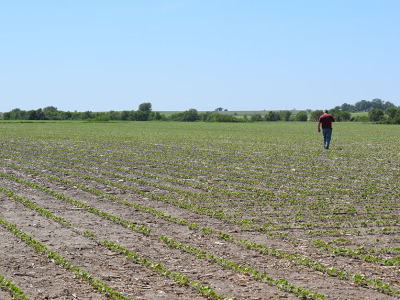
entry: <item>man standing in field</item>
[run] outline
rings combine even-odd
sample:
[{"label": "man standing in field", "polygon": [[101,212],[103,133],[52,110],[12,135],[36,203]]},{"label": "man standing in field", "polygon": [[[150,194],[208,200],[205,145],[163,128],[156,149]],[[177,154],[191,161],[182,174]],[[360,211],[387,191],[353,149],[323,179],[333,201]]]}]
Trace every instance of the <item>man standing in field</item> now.
[{"label": "man standing in field", "polygon": [[331,141],[332,129],[332,122],[335,122],[335,120],[332,115],[328,113],[328,110],[324,110],[324,114],[320,116],[318,123],[318,132],[322,131],[320,129],[321,122],[322,124],[322,129],[324,140],[324,147],[325,149],[329,149],[330,139]]}]

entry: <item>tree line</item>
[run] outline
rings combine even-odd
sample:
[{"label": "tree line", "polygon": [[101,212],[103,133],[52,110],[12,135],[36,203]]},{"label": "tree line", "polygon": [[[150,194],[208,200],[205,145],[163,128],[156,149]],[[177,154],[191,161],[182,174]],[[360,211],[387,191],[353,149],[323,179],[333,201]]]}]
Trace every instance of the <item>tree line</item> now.
[{"label": "tree line", "polygon": [[396,107],[392,102],[388,101],[384,101],[378,98],[376,98],[371,101],[363,100],[357,102],[353,105],[344,102],[341,106],[337,106],[331,110],[333,115],[336,113],[339,113],[339,117],[344,113],[348,112],[351,113],[364,112],[368,112],[368,115],[362,115],[351,117],[351,121],[371,122],[375,122],[385,124],[400,124],[400,107]]},{"label": "tree line", "polygon": [[139,121],[162,120],[163,116],[158,112],[153,112],[151,108],[151,103],[141,103],[137,111],[123,111],[119,112],[115,111],[103,112],[91,112],[93,111],[78,112],[62,111],[53,106],[49,106],[42,109],[40,108],[36,110],[25,111],[18,108],[12,110],[12,111],[3,113],[2,120],[62,120],[107,121],[113,120],[130,121]]},{"label": "tree line", "polygon": [[[138,110],[124,111],[94,112],[89,111],[81,112],[60,111],[55,106],[49,106],[41,109],[26,111],[16,108],[9,112],[5,112],[1,117],[2,120],[77,120],[91,122],[124,121],[169,121],[192,122],[198,121],[209,122],[255,122],[266,121],[270,122],[279,121],[318,121],[319,117],[323,114],[322,110],[311,111],[311,110],[296,112],[287,110],[279,111],[268,111],[264,116],[258,113],[249,115],[221,114],[222,109],[211,112],[206,112],[200,113],[195,109],[190,109],[186,111],[172,114],[167,116],[158,112],[152,111],[152,104],[148,102],[139,105]],[[352,116],[352,112],[345,110],[347,103],[329,110],[337,122],[350,121],[373,122],[396,124],[400,124],[400,108],[395,107],[392,103],[383,101],[379,99],[375,99],[371,101],[362,100],[352,106],[359,107],[358,103],[363,103],[363,108],[369,113],[365,115]],[[369,105],[364,105],[367,101]]]},{"label": "tree line", "polygon": [[62,111],[53,106],[26,111],[16,108],[8,112],[3,113],[1,119],[4,120],[22,120],[26,121],[35,120],[68,120],[94,122],[119,121],[154,121],[158,120],[165,121],[196,122],[194,121],[213,122],[244,122],[267,121],[308,121],[308,112],[302,111],[293,116],[291,111],[281,111],[277,112],[273,111],[268,112],[265,116],[259,114],[245,115],[240,116],[228,114],[223,114],[218,111],[200,113],[193,108],[183,112],[178,112],[167,116],[158,112],[153,112],[151,103],[141,103],[138,110],[124,111],[94,112],[91,111],[79,112]]},{"label": "tree line", "polygon": [[392,107],[396,107],[392,102],[388,101],[384,101],[378,98],[376,98],[371,101],[363,100],[361,100],[357,102],[353,105],[352,104],[344,103],[340,106],[336,106],[334,109],[351,112],[351,113],[360,112],[368,112],[374,109],[380,109],[384,111]]}]

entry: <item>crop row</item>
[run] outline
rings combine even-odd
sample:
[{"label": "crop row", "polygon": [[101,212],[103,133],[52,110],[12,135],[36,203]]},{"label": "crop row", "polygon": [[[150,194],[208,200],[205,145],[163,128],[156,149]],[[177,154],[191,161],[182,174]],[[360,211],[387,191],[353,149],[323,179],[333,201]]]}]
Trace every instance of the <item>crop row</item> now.
[{"label": "crop row", "polygon": [[121,295],[109,287],[104,283],[100,280],[95,280],[93,276],[79,268],[74,266],[70,263],[64,258],[55,252],[50,250],[43,244],[37,241],[33,238],[20,230],[14,225],[0,218],[0,225],[6,229],[10,231],[17,237],[28,245],[32,247],[40,254],[47,256],[48,259],[56,264],[73,273],[77,277],[83,280],[88,283],[103,294],[107,296],[111,299],[122,300],[128,300],[131,298],[127,298]]},{"label": "crop row", "polygon": [[26,296],[25,296],[23,291],[10,281],[6,279],[3,275],[0,274],[0,288],[7,291],[11,296],[13,299],[24,300],[31,300]]},{"label": "crop row", "polygon": [[[350,180],[347,189],[338,189],[332,186],[331,182],[320,181],[319,178],[309,182],[304,189],[298,189],[294,188],[296,178],[290,175],[289,180],[291,184],[292,192],[296,192],[307,195],[309,194],[309,186],[319,186],[318,190],[313,189],[312,194],[314,197],[319,190],[323,195],[326,190],[347,195],[351,197],[355,197],[354,189],[349,188],[355,183]],[[202,179],[198,173],[203,171],[197,167],[193,172],[193,175],[185,175],[180,171],[190,172],[193,166],[185,165],[177,166],[175,164],[169,167],[173,168],[171,175],[180,177],[183,179],[195,179],[198,181],[206,181],[213,184],[222,184],[220,180],[216,181],[211,179]],[[105,162],[113,164],[117,164],[123,166],[125,170],[131,168],[137,169],[139,165],[144,164],[137,159],[138,158],[129,157],[129,159],[121,161],[113,161],[102,154],[97,156],[91,155],[90,158],[99,162],[103,167]],[[214,176],[212,177],[218,176],[219,179],[230,181],[247,180],[242,178],[239,173],[232,175],[232,172],[235,172],[235,168],[219,175],[211,172],[216,171],[221,172],[225,169],[218,168],[214,169],[209,166],[203,175]],[[362,182],[360,188],[363,192],[361,196],[375,190],[381,191],[383,187],[391,188],[391,185],[386,185],[378,186],[374,179],[374,182],[364,186]],[[260,188],[255,188],[265,192],[271,179],[277,180],[277,178],[265,178],[265,173],[268,169],[264,170],[264,175],[257,180],[251,180],[249,181],[260,186]],[[74,163],[83,162],[82,155],[75,155],[70,152],[68,160],[72,160]],[[279,179],[275,185],[270,187],[274,189],[280,189],[284,181],[279,177],[283,175],[278,175]],[[158,166],[150,166],[153,173],[157,171],[164,172],[159,167],[161,164],[164,169],[167,164],[162,164],[158,163]],[[57,153],[56,159],[65,159],[59,151]],[[293,174],[304,180],[305,176],[301,176],[295,175],[300,171],[296,170]],[[255,187],[250,187],[238,186],[238,188],[253,189]],[[284,192],[286,193],[281,193],[280,197],[285,196],[289,191]],[[308,174],[316,173],[308,170]],[[241,172],[247,172],[242,168]]]},{"label": "crop row", "polygon": [[[254,280],[264,281],[270,285],[294,294],[303,299],[327,299],[324,295],[299,287],[294,286],[284,279],[276,280],[252,268],[240,266],[224,258],[217,258],[211,254],[204,255],[210,260],[239,273],[250,275]],[[94,234],[87,231],[81,233],[77,228],[72,228],[74,232],[84,235],[113,251],[123,254],[125,258],[141,264],[156,271],[161,275],[167,277],[171,275],[171,272],[163,268],[161,264],[151,261],[145,258],[139,258],[137,254],[115,243],[105,240],[101,242],[96,238]],[[78,272],[81,277],[96,287],[101,284],[102,288],[101,291],[107,295],[118,297],[114,299],[129,299],[121,296],[101,283],[100,281],[94,282],[93,277],[73,266],[60,256],[53,251],[49,251],[47,256],[66,269]],[[72,227],[71,222],[66,221],[64,218],[56,216],[47,210],[36,205],[28,200],[23,198],[8,190],[0,187],[0,191],[25,205],[25,206],[38,212],[44,216],[53,220],[69,228]],[[199,293],[211,299],[230,299],[217,294],[208,286],[202,286],[197,282],[190,282],[186,276],[180,273],[174,273],[171,277],[180,284],[198,289]],[[47,247],[18,230],[14,225],[4,222],[9,228],[11,228],[36,248],[40,252],[47,252]],[[165,242],[169,246],[178,245],[182,245],[165,236],[160,236],[159,239]],[[185,249],[196,249],[186,245],[186,247],[178,247]],[[197,249],[195,253],[205,253]],[[146,234],[151,230],[145,230]]]},{"label": "crop row", "polygon": [[[367,215],[368,219],[361,219],[361,217],[358,213],[359,222],[353,220],[348,222],[343,222],[342,217],[332,215],[331,218],[336,218],[338,222],[332,223],[326,222],[329,218],[319,215],[317,219],[325,222],[301,222],[304,217],[297,215],[293,218],[299,222],[291,225],[285,225],[281,223],[280,225],[271,225],[267,223],[261,226],[259,225],[250,225],[254,222],[255,218],[239,220],[240,214],[235,214],[232,216],[221,211],[219,213],[223,219],[232,220],[234,223],[238,221],[246,225],[247,229],[253,228],[254,229],[260,228],[264,229],[268,228],[277,230],[295,228],[301,228],[308,229],[322,227],[340,228],[343,227],[351,227],[355,228],[361,226],[361,227],[378,226],[386,228],[383,232],[389,232],[394,230],[387,230],[388,226],[398,225],[398,215],[391,213],[389,216],[381,215],[381,219],[376,219],[377,214],[371,213]],[[189,198],[192,203],[198,197],[198,202],[204,200],[204,195],[187,191],[156,183],[145,181],[141,179],[137,179],[123,175],[102,171],[98,172],[102,174],[129,181],[134,181],[140,184],[146,184],[163,189],[175,191],[180,197]],[[82,174],[64,169],[56,168],[40,163],[29,162],[35,164],[58,171],[65,172],[82,177]],[[107,183],[123,189],[132,189],[137,192],[141,190],[107,180]],[[348,216],[354,214],[355,210],[349,207],[341,216]],[[80,167],[80,168],[92,173],[96,171],[87,167]],[[94,179],[98,181],[101,179],[87,175],[85,177],[89,179]],[[166,196],[159,195],[157,197],[170,198],[174,195],[167,194]],[[364,231],[368,234],[372,233],[374,229]],[[62,165],[70,167],[77,167],[75,166],[62,163]],[[321,203],[321,201],[317,201],[316,206]],[[58,163],[55,161],[49,161],[53,163]],[[27,160],[22,162],[29,163]],[[216,192],[213,194],[222,194]],[[195,208],[199,209],[199,205]],[[181,200],[180,205],[183,205]],[[375,218],[375,221],[370,220]],[[288,220],[293,219],[289,217]],[[238,192],[235,196],[239,194]]]},{"label": "crop row", "polygon": [[[179,144],[172,147],[157,147],[141,145],[140,148],[133,144],[135,153],[133,155],[127,151],[124,151],[120,148],[110,147],[103,142],[95,144],[89,149],[85,147],[78,147],[67,149],[71,157],[78,157],[87,156],[99,161],[110,160],[110,158],[118,159],[121,163],[130,165],[133,161],[135,166],[142,165],[147,166],[157,161],[157,165],[161,167],[160,161],[168,162],[174,156],[174,160],[170,164],[166,163],[161,164],[163,168],[173,168],[174,173],[180,169],[188,172],[194,166],[193,162],[201,162],[196,168],[199,173],[204,168],[198,169],[199,166],[203,167],[208,164],[207,168],[214,173],[217,172],[224,178],[233,172],[232,180],[246,180],[240,177],[241,173],[237,172],[237,168],[251,175],[251,170],[255,170],[262,171],[264,177],[259,179],[266,179],[265,175],[269,173],[276,175],[279,174],[268,170],[276,170],[280,163],[279,156],[272,160],[265,160],[262,156],[258,156],[257,159],[262,159],[262,164],[246,164],[246,159],[254,159],[254,154],[244,157],[240,157],[240,162],[236,162],[228,171],[220,168],[212,167],[211,160],[214,164],[218,159],[214,152],[211,156],[207,156],[207,151],[199,151],[197,148],[187,151],[187,147],[183,147],[179,150]],[[287,177],[294,180],[296,176],[300,179],[309,177],[314,175],[316,180],[320,179],[317,166],[311,157],[305,162],[311,165],[311,172],[308,170],[296,169],[296,172]],[[358,161],[358,168],[347,168],[353,170],[354,178],[360,179],[359,169],[371,166],[362,161]],[[62,155],[63,153],[59,151],[60,145],[59,143],[49,149],[48,144],[46,148],[48,153],[52,153]],[[225,155],[229,153],[227,148],[224,152],[224,159],[234,160],[239,158],[234,152],[228,157]],[[44,146],[40,145],[39,147],[29,149],[29,152],[40,153]],[[182,155],[176,156],[177,152],[182,151]],[[349,182],[349,191],[351,191],[351,182]],[[377,170],[371,170],[372,175]],[[340,180],[346,180],[342,176]],[[280,174],[282,177],[286,174]],[[191,162],[190,166],[187,161]],[[21,148],[24,145],[20,144]],[[197,150],[198,154],[195,154]]]},{"label": "crop row", "polygon": [[[246,249],[251,249],[260,253],[270,255],[281,259],[285,259],[295,264],[307,266],[311,269],[319,271],[331,276],[346,280],[350,280],[362,286],[367,286],[381,292],[389,294],[400,294],[398,290],[391,288],[388,284],[384,284],[380,278],[370,279],[364,277],[366,276],[359,274],[349,274],[343,271],[338,270],[333,267],[328,267],[314,260],[293,254],[287,254],[281,251],[258,244],[249,242],[245,240],[233,237],[234,236],[220,232],[215,235],[225,241],[228,241],[240,245]],[[26,184],[32,187],[38,188],[51,194],[62,200],[65,200],[80,207],[83,207],[79,202],[63,195],[29,182],[19,179],[13,178],[12,176],[0,173],[1,176]],[[188,223],[185,219],[177,223],[182,225],[186,224],[192,230],[199,230],[195,223]],[[129,222],[120,218],[106,218],[116,223],[123,225]],[[212,261],[221,262],[226,262],[226,260],[222,258],[216,259],[212,254],[208,256]],[[214,230],[204,227],[200,230],[206,234],[213,234]],[[150,230],[141,225],[142,230],[138,231],[146,234],[150,234]],[[193,252],[198,257],[206,256],[206,255],[198,251]],[[379,259],[371,260],[370,258],[369,262],[377,263]],[[88,210],[88,211],[92,212],[96,211],[95,207]],[[164,241],[169,240],[173,240],[163,236]],[[108,213],[104,213],[100,216],[109,215]],[[257,270],[251,270],[255,272],[252,276],[258,272]],[[172,220],[168,216],[165,220]],[[264,274],[262,278],[266,278],[267,274]],[[195,249],[189,245],[186,249],[188,248]],[[129,225],[127,228],[132,229]],[[301,289],[302,293],[306,293]],[[233,267],[236,264],[232,263]],[[261,278],[256,276],[255,278]]]},{"label": "crop row", "polygon": [[[360,235],[361,233],[360,229],[348,230],[346,229],[342,232],[337,230],[327,231],[313,230],[315,231],[309,230],[309,234],[316,235],[339,236],[344,236],[349,234]],[[398,231],[398,228],[384,227],[379,229],[381,233],[386,234],[394,233]],[[79,186],[79,184],[74,182],[67,181],[67,180],[56,177],[52,178],[74,186]],[[150,197],[154,197],[154,194],[138,191],[140,194],[145,195]],[[141,207],[136,204],[136,209],[145,210],[152,210],[151,208],[147,208]],[[104,184],[113,184],[119,187],[125,187],[120,184],[116,184],[112,182],[108,181]],[[372,231],[368,229],[365,229],[364,234],[370,234]],[[107,196],[114,199],[118,199],[118,197],[111,195]],[[61,171],[65,173],[66,171],[62,169],[55,169]],[[288,237],[287,233],[283,234],[283,237]],[[98,180],[92,176],[88,178]],[[50,167],[45,165],[39,164],[44,167]],[[124,203],[133,206],[126,201]],[[308,226],[305,228],[309,228],[309,224],[305,224]],[[180,220],[176,220],[176,222],[180,222]],[[282,234],[280,232],[279,236],[282,236]],[[54,169],[56,168],[52,167],[50,168]],[[88,190],[87,186],[85,189]],[[159,195],[155,197],[160,197]],[[182,207],[182,204],[179,205]],[[73,173],[76,174],[80,173]],[[161,213],[156,213],[159,214]]]},{"label": "crop row", "polygon": [[[80,231],[69,222],[62,217],[57,216],[45,209],[18,195],[11,191],[0,187],[0,191],[29,208],[54,221],[72,230],[76,233],[86,237],[115,252],[123,254],[125,258],[149,268],[155,271],[162,276],[167,277],[171,277],[181,285],[185,285],[197,289],[200,294],[206,296],[211,299],[222,299],[229,300],[232,298],[227,298],[217,294],[209,286],[203,286],[197,282],[192,282],[188,281],[187,277],[180,273],[172,273],[164,268],[162,264],[149,260],[145,257],[141,257],[137,253],[130,251],[114,242],[110,242],[106,240],[101,241],[92,233],[88,231]],[[19,230],[12,224],[0,219],[0,223],[6,228],[10,230],[22,240],[31,245],[40,253],[45,253],[49,259],[54,260],[58,265],[79,275],[79,277],[87,281],[92,285],[97,288],[103,293],[113,299],[125,299],[129,300],[129,298],[124,297],[115,292],[100,281],[94,281],[93,277],[80,269],[73,266],[64,258],[60,256],[54,251],[48,251],[47,247],[26,234]],[[142,232],[147,235],[151,230],[142,225]],[[185,284],[182,284],[182,278],[186,278]],[[111,220],[119,224],[122,223]]]},{"label": "crop row", "polygon": [[[332,230],[331,232],[318,230],[313,231],[309,230],[309,235],[318,235],[339,236],[343,236],[349,234],[360,235],[361,231],[357,229],[351,230],[345,229],[342,233],[337,230]],[[75,172],[67,171],[64,169],[59,169],[49,166],[40,163],[40,166],[48,168],[59,171],[64,173],[69,172],[72,174],[101,182],[105,184],[112,185],[123,188],[128,188],[120,184],[109,181],[105,181],[96,177],[83,175]],[[130,206],[135,205],[136,209],[145,210],[149,210],[148,208],[144,208],[137,204],[131,204],[125,200],[122,200],[117,197],[112,195],[108,195],[108,197],[117,200],[121,201]],[[142,195],[158,199],[162,199],[161,195],[155,195],[151,193],[135,189],[136,192]],[[384,234],[388,234],[397,232],[399,230],[397,228],[383,227],[379,231]],[[55,177],[52,178],[64,183],[74,186],[80,186],[78,183]],[[364,229],[365,234],[370,234],[372,231],[368,229]],[[188,205],[185,206],[181,203],[177,204],[182,207],[188,208]],[[312,223],[308,223],[305,228],[309,228],[312,226],[308,226]],[[221,214],[215,214],[211,216],[221,216]],[[355,227],[357,223],[353,222],[353,226]],[[45,177],[49,177],[51,175],[45,175]],[[201,210],[197,209],[197,212],[201,212]],[[86,191],[90,188],[85,187]],[[383,225],[388,225],[385,222]],[[176,222],[180,222],[178,219]],[[380,222],[381,226],[383,222]]]}]

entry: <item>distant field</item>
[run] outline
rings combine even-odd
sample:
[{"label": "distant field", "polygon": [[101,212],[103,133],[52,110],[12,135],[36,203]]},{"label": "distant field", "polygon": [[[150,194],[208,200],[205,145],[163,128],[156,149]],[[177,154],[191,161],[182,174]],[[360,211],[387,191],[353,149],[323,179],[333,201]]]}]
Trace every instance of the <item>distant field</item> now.
[{"label": "distant field", "polygon": [[30,299],[348,299],[398,299],[400,292],[400,180],[400,143],[397,126],[350,123],[335,123],[330,150],[325,150],[315,122],[200,123],[162,122],[126,122],[106,123],[55,122],[51,123],[0,123],[0,267],[0,299],[11,299],[13,284]]},{"label": "distant field", "polygon": [[354,113],[350,114],[353,116],[351,117],[360,116],[368,116],[368,112],[356,112],[358,113]]}]

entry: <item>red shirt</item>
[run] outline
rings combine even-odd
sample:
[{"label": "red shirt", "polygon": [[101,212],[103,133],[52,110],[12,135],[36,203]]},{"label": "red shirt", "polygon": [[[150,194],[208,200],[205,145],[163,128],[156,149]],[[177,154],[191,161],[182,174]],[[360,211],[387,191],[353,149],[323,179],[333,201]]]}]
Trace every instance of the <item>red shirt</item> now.
[{"label": "red shirt", "polygon": [[322,128],[325,129],[327,128],[332,129],[332,122],[335,122],[335,120],[331,114],[324,113],[319,119],[319,123],[322,123]]}]

